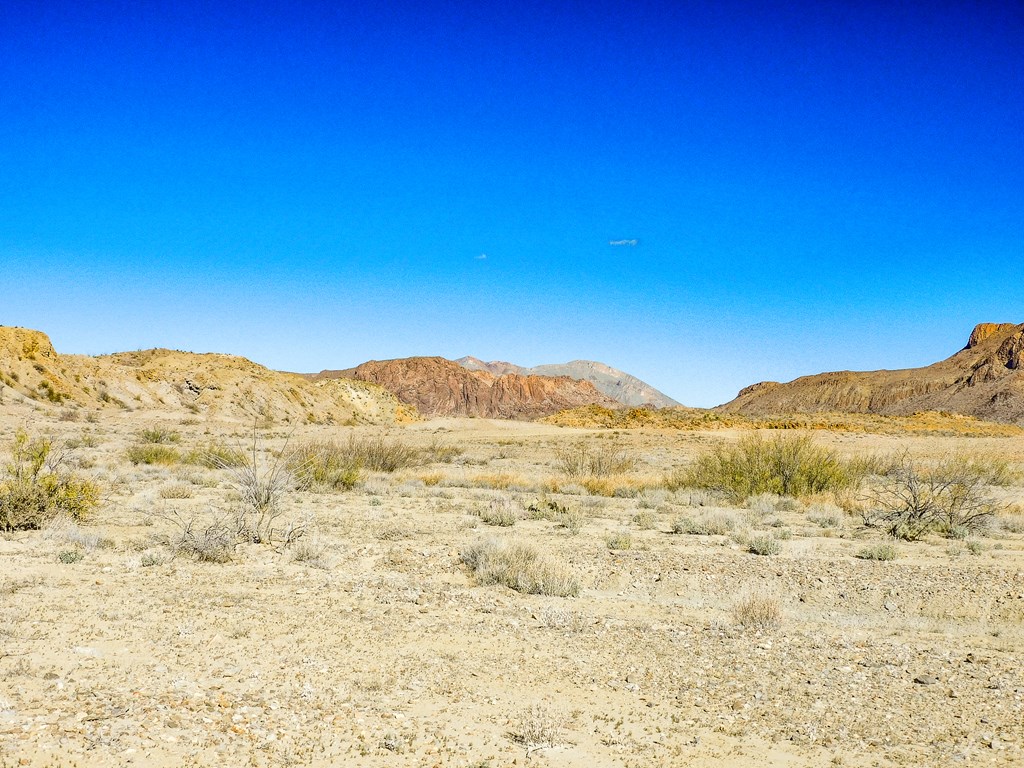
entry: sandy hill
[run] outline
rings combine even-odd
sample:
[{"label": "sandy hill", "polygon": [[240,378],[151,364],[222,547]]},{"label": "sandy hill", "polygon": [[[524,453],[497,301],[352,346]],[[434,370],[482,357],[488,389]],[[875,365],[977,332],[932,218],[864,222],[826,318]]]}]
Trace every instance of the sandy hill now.
[{"label": "sandy hill", "polygon": [[1020,369],[1024,352],[1024,325],[983,323],[975,327],[965,347],[947,359],[922,368],[865,372],[842,371],[802,377],[788,383],[764,382],[743,389],[735,400],[718,407],[719,411],[756,415],[796,413],[841,412],[907,415],[923,411],[946,411],[997,421],[1024,422],[1024,372]]},{"label": "sandy hill", "polygon": [[241,357],[219,354],[199,354],[163,349],[119,353],[95,357],[57,354],[46,334],[33,330],[0,326],[0,386],[4,402],[30,401],[64,407],[112,408],[205,414],[225,418],[249,419],[258,417],[271,422],[370,423],[393,423],[417,419],[419,415],[384,389],[365,382],[346,380],[312,382],[299,375],[273,371]]},{"label": "sandy hill", "polygon": [[499,376],[510,373],[522,375],[565,376],[592,383],[596,389],[620,403],[629,406],[651,406],[659,408],[680,406],[679,403],[640,379],[600,362],[585,360],[575,360],[562,364],[547,364],[528,368],[504,361],[485,362],[472,356],[467,356],[454,361],[469,370],[483,370]]},{"label": "sandy hill", "polygon": [[485,370],[472,370],[440,357],[414,357],[387,361],[369,361],[351,369],[340,371],[324,371],[311,377],[315,382],[340,376],[378,384],[394,394],[402,402],[414,406],[423,414],[443,416],[474,416],[490,418],[531,419],[546,416],[563,409],[592,404],[614,407],[621,404],[596,389],[591,383],[565,376],[555,377],[508,373],[497,375]]}]

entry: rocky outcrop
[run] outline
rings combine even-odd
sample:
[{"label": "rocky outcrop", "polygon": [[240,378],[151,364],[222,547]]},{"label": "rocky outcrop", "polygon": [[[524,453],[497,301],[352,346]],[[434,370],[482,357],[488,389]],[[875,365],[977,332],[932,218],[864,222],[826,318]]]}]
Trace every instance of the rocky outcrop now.
[{"label": "rocky outcrop", "polygon": [[266,423],[394,423],[419,419],[419,415],[384,389],[365,382],[339,380],[312,382],[297,374],[274,371],[240,357],[222,354],[200,354],[164,349],[153,349],[94,357],[58,354],[45,334],[33,330],[0,326],[0,406],[33,403],[45,407],[137,410],[199,415]]},{"label": "rocky outcrop", "polygon": [[495,375],[485,370],[472,370],[440,357],[414,357],[396,360],[370,361],[351,369],[340,371],[324,371],[314,376],[314,380],[322,380],[340,376],[374,383],[390,391],[402,402],[413,406],[425,415],[444,416],[469,416],[512,419],[534,419],[568,408],[591,404],[613,407],[620,404],[596,390],[592,384],[565,376],[557,377],[514,374]]},{"label": "rocky outcrop", "polygon": [[485,362],[471,355],[454,361],[460,365],[471,370],[486,371],[497,376],[512,373],[521,375],[566,376],[582,381],[589,381],[600,392],[624,405],[631,406],[676,407],[679,403],[640,379],[600,362],[585,360],[575,360],[562,364],[549,364],[528,368],[502,361]]},{"label": "rocky outcrop", "polygon": [[721,406],[717,410],[760,416],[790,413],[851,412],[906,415],[921,411],[948,411],[997,421],[1016,422],[1024,421],[1024,325],[983,323],[974,328],[965,347],[951,357],[927,367],[888,371],[860,372],[842,371],[803,377],[784,384],[765,382],[744,388],[734,400]]}]

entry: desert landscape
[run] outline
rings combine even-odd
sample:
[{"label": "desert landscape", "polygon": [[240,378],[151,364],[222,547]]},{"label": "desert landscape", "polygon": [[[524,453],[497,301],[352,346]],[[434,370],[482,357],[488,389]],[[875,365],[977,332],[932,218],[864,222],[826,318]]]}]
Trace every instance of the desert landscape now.
[{"label": "desert landscape", "polygon": [[[1024,680],[1020,674],[1024,589],[1024,432],[1013,420],[987,421],[949,410],[840,411],[829,389],[827,408],[793,413],[610,406],[603,392],[582,408],[551,401],[558,379],[490,384],[523,399],[531,419],[431,414],[423,403],[498,402],[475,382],[395,389],[345,378],[279,374],[238,358],[157,350],[91,358],[57,354],[41,332],[4,328],[0,436],[0,766],[515,766],[897,766],[1016,765],[1024,761]],[[1013,393],[1018,372],[1012,347],[1021,325],[972,334],[970,365],[981,370],[979,345],[994,344],[1000,367],[974,379]]]}]

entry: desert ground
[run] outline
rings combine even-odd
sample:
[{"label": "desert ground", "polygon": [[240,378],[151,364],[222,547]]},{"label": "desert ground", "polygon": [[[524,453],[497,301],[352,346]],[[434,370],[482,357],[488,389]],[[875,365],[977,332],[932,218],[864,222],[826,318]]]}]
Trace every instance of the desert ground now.
[{"label": "desert ground", "polygon": [[[18,429],[51,440],[63,466],[97,483],[101,502],[86,520],[55,518],[41,528],[0,534],[0,766],[539,766],[923,766],[1024,764],[1024,683],[1020,662],[1024,605],[1024,519],[1012,509],[982,533],[895,543],[896,560],[864,559],[864,550],[885,543],[883,534],[826,498],[796,500],[764,496],[735,504],[705,490],[659,487],[661,479],[740,431],[592,430],[513,421],[435,419],[393,428],[256,424],[256,464],[265,476],[304,443],[371,436],[419,450],[417,461],[392,471],[362,471],[350,489],[299,488],[283,470],[271,533],[264,542],[232,540],[216,558],[217,536],[245,504],[238,471],[194,459],[218,447],[252,449],[254,424],[169,414],[73,410],[10,402],[0,410],[3,461]],[[845,457],[905,451],[923,460],[956,452],[999,456],[1024,468],[1024,438],[924,436],[816,432],[814,440]],[[486,581],[470,568],[472,551],[522,543],[548,568],[538,595]],[[563,456],[577,445],[613,450],[633,463],[612,478],[566,478]],[[156,463],[132,462],[131,449],[160,444],[170,450]],[[1024,480],[991,492],[1008,505],[1024,501]],[[718,533],[673,533],[701,520],[715,522]],[[754,554],[751,541],[776,541],[777,553]]]}]

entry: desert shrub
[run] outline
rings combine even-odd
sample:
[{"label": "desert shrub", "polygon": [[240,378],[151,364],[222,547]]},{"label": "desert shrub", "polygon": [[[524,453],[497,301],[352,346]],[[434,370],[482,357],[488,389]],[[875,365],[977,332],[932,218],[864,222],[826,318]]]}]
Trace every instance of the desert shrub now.
[{"label": "desert shrub", "polygon": [[184,458],[185,463],[206,467],[212,469],[220,469],[230,467],[240,467],[245,465],[248,460],[246,452],[242,447],[228,445],[227,443],[211,441],[197,449],[190,451]]},{"label": "desert shrub", "polygon": [[461,552],[461,558],[472,570],[481,584],[501,584],[517,591],[529,594],[540,594],[565,597],[579,595],[580,583],[570,572],[542,557],[535,548],[525,543],[495,539],[483,539],[469,546]]},{"label": "desert shrub", "polygon": [[586,522],[586,515],[580,507],[574,505],[562,508],[557,519],[558,523],[572,535],[578,535],[582,530]]},{"label": "desert shrub", "polygon": [[624,449],[608,445],[594,445],[587,443],[579,443],[572,446],[562,446],[556,452],[556,467],[569,478],[602,478],[612,475],[622,474],[630,471],[635,467],[636,459],[628,454]]},{"label": "desert shrub", "polygon": [[174,484],[162,487],[159,492],[161,499],[187,499],[192,497],[193,493],[192,485],[188,483],[174,483]]},{"label": "desert shrub", "polygon": [[255,429],[250,449],[245,465],[224,467],[229,475],[231,485],[239,495],[241,507],[238,511],[237,530],[241,537],[255,543],[271,543],[275,534],[275,522],[283,513],[283,500],[294,487],[294,479],[287,466],[287,446],[267,465],[260,459]]},{"label": "desert shrub", "polygon": [[962,456],[949,457],[929,466],[919,465],[905,452],[884,477],[870,487],[867,493],[868,505],[861,513],[866,526],[883,528],[889,535],[902,540],[915,541],[934,531],[953,537],[963,537],[987,529],[995,520],[1000,507],[990,495],[988,485],[1002,480],[1001,472],[985,462],[972,461]]},{"label": "desert shrub", "polygon": [[735,520],[730,514],[719,512],[710,512],[694,517],[682,517],[673,522],[672,533],[679,534],[704,535],[726,535],[735,528]]},{"label": "desert shrub", "polygon": [[350,434],[347,443],[338,448],[348,455],[349,460],[366,470],[390,473],[419,464],[421,460],[420,451],[398,439],[390,439],[380,435],[358,437]]},{"label": "desert shrub", "polygon": [[181,438],[180,434],[161,427],[155,427],[153,428],[143,429],[140,433],[139,438],[140,442],[151,444],[169,444],[178,443]]},{"label": "desert shrub", "polygon": [[814,504],[808,510],[808,520],[822,528],[838,528],[842,526],[843,522],[843,511],[837,506],[830,504]]},{"label": "desert shrub", "polygon": [[889,561],[897,559],[899,553],[895,545],[891,543],[875,543],[862,548],[856,553],[856,557],[860,559],[880,561]]},{"label": "desert shrub", "polygon": [[463,454],[464,450],[460,447],[445,443],[436,437],[422,450],[422,457],[426,463],[450,463]]},{"label": "desert shrub", "polygon": [[656,519],[654,513],[648,509],[642,509],[633,515],[632,520],[641,530],[650,530],[656,527]]},{"label": "desert shrub", "polygon": [[338,444],[330,441],[312,441],[299,446],[290,454],[287,460],[288,469],[294,474],[299,483],[305,487],[317,490],[347,490],[353,488],[360,479],[360,463],[358,458]]},{"label": "desert shrub", "polygon": [[733,607],[732,612],[734,620],[745,628],[760,631],[764,631],[776,628],[782,623],[782,611],[778,600],[772,596],[761,594],[751,594],[740,598]]},{"label": "desert shrub", "polygon": [[178,463],[181,459],[181,453],[175,448],[167,445],[156,443],[145,443],[129,446],[125,455],[132,464],[161,465],[172,465]]},{"label": "desert shrub", "polygon": [[810,436],[777,435],[767,439],[755,433],[743,438],[735,445],[719,445],[700,457],[685,473],[666,482],[723,492],[737,503],[748,497],[766,493],[797,497],[843,489],[851,484],[852,478],[845,464],[831,451],[815,444]]},{"label": "desert shrub", "polygon": [[176,522],[178,530],[171,540],[171,548],[175,554],[192,557],[202,562],[223,563],[230,561],[238,540],[237,522],[222,515],[205,520],[196,516],[167,518]]},{"label": "desert shrub", "polygon": [[628,550],[633,548],[633,539],[631,534],[624,531],[613,533],[608,535],[605,540],[606,546],[611,550]]},{"label": "desert shrub", "polygon": [[503,527],[509,527],[514,526],[521,516],[519,508],[510,496],[502,495],[490,500],[489,505],[478,513],[481,521],[488,525]]},{"label": "desert shrub", "polygon": [[46,438],[30,439],[25,431],[18,430],[13,440],[9,462],[3,466],[3,472],[0,476],[0,531],[37,529],[61,515],[77,520],[84,519],[99,503],[99,487],[92,481],[81,477],[63,467],[61,457],[53,453],[52,443]]},{"label": "desert shrub", "polygon": [[66,550],[58,553],[58,560],[63,564],[73,564],[82,560],[84,556],[82,552],[78,550]]},{"label": "desert shrub", "polygon": [[750,538],[747,547],[749,552],[759,555],[777,555],[781,550],[781,546],[778,540],[773,535],[758,535]]}]

